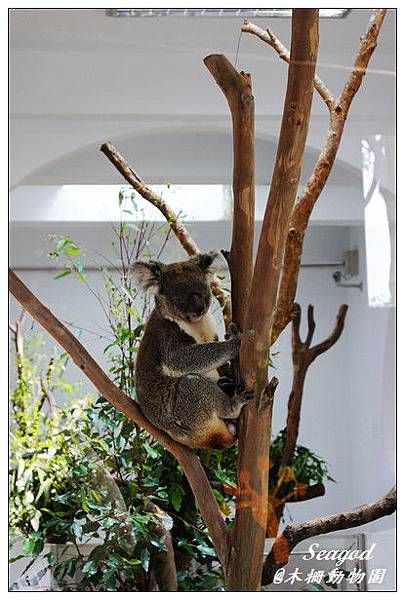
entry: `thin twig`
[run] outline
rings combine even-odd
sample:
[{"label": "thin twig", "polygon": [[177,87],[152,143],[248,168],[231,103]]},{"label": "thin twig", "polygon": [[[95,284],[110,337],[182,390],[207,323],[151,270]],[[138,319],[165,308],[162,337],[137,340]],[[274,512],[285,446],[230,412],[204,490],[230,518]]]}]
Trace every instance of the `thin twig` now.
[{"label": "thin twig", "polygon": [[24,324],[26,317],[26,311],[22,309],[21,313],[15,324],[9,323],[9,330],[12,332],[13,336],[17,362],[17,376],[20,381],[23,376],[24,343],[23,330]]},{"label": "thin twig", "polygon": [[[290,53],[277,37],[270,29],[264,30],[245,19],[243,22],[241,30],[243,32],[250,33],[256,36],[269,45],[275,50],[281,59],[288,63],[290,62]],[[314,87],[323,99],[330,110],[332,109],[334,101],[334,97],[320,77],[315,72],[314,79]]]},{"label": "thin twig", "polygon": [[47,379],[43,375],[40,377],[41,387],[42,391],[45,397],[48,401],[50,412],[52,418],[55,418],[57,415],[56,401],[52,391],[51,390],[48,385]]},{"label": "thin twig", "polygon": [[[165,200],[156,194],[145,184],[141,180],[125,159],[114,146],[111,142],[107,142],[102,145],[100,149],[126,180],[141,196],[160,211],[167,221],[173,232],[186,252],[191,256],[193,256],[200,253],[200,249],[194,241],[187,229]],[[224,292],[221,288],[219,279],[214,277],[211,285],[213,293],[223,308],[224,319],[226,324],[231,323],[231,308],[229,295]]]}]

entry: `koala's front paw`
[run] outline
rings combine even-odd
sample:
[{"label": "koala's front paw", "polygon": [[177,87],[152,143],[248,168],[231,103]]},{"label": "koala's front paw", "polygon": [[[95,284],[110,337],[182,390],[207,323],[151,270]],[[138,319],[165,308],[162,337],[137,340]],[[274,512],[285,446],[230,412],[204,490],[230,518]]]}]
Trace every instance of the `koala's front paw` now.
[{"label": "koala's front paw", "polygon": [[243,384],[239,384],[236,386],[235,393],[238,398],[241,405],[243,405],[247,403],[254,398],[255,394],[254,391],[249,391],[245,390]]},{"label": "koala's front paw", "polygon": [[242,334],[235,323],[230,323],[229,329],[229,333],[226,334],[225,337],[231,344],[232,348],[235,350],[239,350],[239,349],[241,342]]},{"label": "koala's front paw", "polygon": [[240,415],[241,410],[243,406],[253,399],[255,393],[249,392],[245,390],[238,385],[235,390],[235,394],[230,400],[231,409],[230,413],[230,417],[237,419]]}]

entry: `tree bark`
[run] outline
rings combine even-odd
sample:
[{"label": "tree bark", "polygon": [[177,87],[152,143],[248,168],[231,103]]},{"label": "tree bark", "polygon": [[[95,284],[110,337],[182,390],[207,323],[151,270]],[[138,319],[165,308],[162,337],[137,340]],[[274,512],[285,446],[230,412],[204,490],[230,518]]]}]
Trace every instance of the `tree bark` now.
[{"label": "tree bark", "polygon": [[165,591],[169,592],[178,591],[177,582],[177,573],[171,531],[166,528],[165,521],[169,516],[155,504],[149,501],[146,506],[147,510],[155,514],[159,522],[154,524],[153,528],[155,533],[162,539],[165,550],[164,551],[155,548],[152,553],[152,560],[156,578],[159,587],[159,591]]},{"label": "tree bark", "polygon": [[293,9],[291,60],[280,135],[274,172],[260,238],[247,314],[245,315],[244,330],[255,330],[255,337],[245,336],[242,342],[240,356],[242,378],[248,390],[255,390],[256,399],[244,408],[239,426],[238,483],[237,511],[232,536],[232,544],[229,567],[227,571],[228,589],[232,591],[260,591],[261,575],[261,557],[263,553],[267,521],[269,451],[271,416],[270,406],[265,411],[261,405],[262,395],[267,385],[268,357],[273,308],[276,302],[279,277],[288,222],[294,202],[300,175],[312,99],[313,81],[318,43],[318,11],[314,9]]},{"label": "tree bark", "polygon": [[243,328],[244,320],[247,310],[253,271],[253,256],[255,201],[255,183],[254,130],[254,98],[252,94],[251,74],[243,72],[239,73],[224,55],[211,55],[204,58],[204,63],[211,73],[227,99],[232,118],[233,130],[233,220],[231,249],[229,253],[225,253],[231,274],[232,304],[232,318],[239,328]]}]

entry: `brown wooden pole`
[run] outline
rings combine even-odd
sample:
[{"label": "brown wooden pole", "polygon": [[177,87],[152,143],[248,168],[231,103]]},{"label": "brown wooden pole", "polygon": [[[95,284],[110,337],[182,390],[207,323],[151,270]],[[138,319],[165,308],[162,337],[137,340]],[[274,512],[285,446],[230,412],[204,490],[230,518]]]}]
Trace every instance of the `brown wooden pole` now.
[{"label": "brown wooden pole", "polygon": [[312,101],[314,75],[318,44],[318,9],[293,9],[292,25],[291,61],[289,67],[287,89],[275,166],[260,238],[248,308],[244,329],[256,331],[255,337],[247,336],[243,338],[240,356],[242,377],[248,390],[255,390],[256,399],[244,408],[240,423],[238,470],[238,490],[237,507],[227,579],[229,590],[260,591],[263,552],[267,523],[269,451],[271,410],[264,410],[261,405],[262,395],[267,386],[269,345],[273,311],[276,303],[278,285],[289,218],[293,207],[299,181]]},{"label": "brown wooden pole", "polygon": [[231,274],[232,301],[232,320],[242,329],[247,309],[253,272],[253,247],[254,237],[255,191],[254,121],[254,98],[252,94],[251,74],[243,72],[239,73],[224,55],[211,55],[204,58],[204,63],[211,73],[227,99],[232,118],[233,130],[233,220],[231,249],[229,253],[225,253]]}]

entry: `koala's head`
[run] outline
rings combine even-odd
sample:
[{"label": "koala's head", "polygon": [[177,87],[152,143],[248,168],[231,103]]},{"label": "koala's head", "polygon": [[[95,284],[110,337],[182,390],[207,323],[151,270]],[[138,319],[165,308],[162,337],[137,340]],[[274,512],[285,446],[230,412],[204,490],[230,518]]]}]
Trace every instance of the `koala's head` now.
[{"label": "koala's head", "polygon": [[143,262],[137,262],[132,265],[131,270],[144,290],[150,290],[155,296],[158,304],[168,316],[174,319],[180,319],[191,322],[200,320],[208,311],[211,300],[210,282],[211,278],[210,267],[218,254],[212,252],[205,254],[200,254],[186,261],[168,264],[164,264],[157,261]]}]

